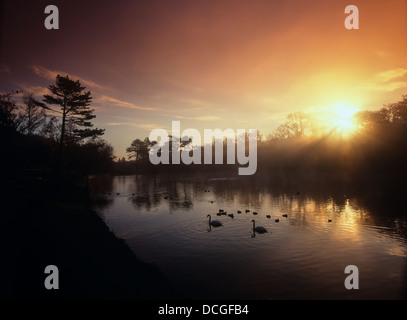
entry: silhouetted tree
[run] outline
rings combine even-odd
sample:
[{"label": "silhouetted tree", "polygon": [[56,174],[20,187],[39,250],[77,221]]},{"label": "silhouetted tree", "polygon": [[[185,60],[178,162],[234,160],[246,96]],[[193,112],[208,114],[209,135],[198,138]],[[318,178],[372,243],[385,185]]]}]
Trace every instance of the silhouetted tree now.
[{"label": "silhouetted tree", "polygon": [[19,121],[18,131],[22,133],[27,135],[31,135],[40,130],[45,123],[47,116],[45,112],[44,104],[38,101],[34,96],[34,94],[25,94],[23,97],[23,104],[21,107],[18,115]]},{"label": "silhouetted tree", "polygon": [[147,138],[143,141],[139,139],[134,140],[131,144],[130,147],[126,148],[126,152],[130,155],[128,155],[129,159],[135,158],[136,162],[140,162],[147,159],[149,156],[149,139]]},{"label": "silhouetted tree", "polygon": [[389,109],[385,108],[381,108],[380,110],[376,111],[372,111],[368,110],[360,111],[355,115],[355,119],[356,118],[358,123],[364,128],[372,128],[377,126],[381,126],[390,124],[391,122],[389,111]]},{"label": "silhouetted tree", "polygon": [[[85,92],[85,87],[81,86],[79,80],[75,81],[71,80],[68,76],[63,77],[58,75],[56,79],[56,84],[48,87],[51,92],[51,94],[44,95],[44,100],[47,104],[60,106],[60,110],[56,110],[49,107],[45,108],[49,110],[60,113],[62,118],[60,137],[59,141],[58,164],[58,169],[60,169],[62,156],[62,150],[65,143],[79,142],[80,141],[87,138],[95,138],[104,134],[104,129],[92,129],[93,125],[90,120],[96,117],[93,113],[95,109],[90,109],[89,106],[92,100],[90,91]],[[67,141],[67,125],[69,125],[69,141]]]},{"label": "silhouetted tree", "polygon": [[19,93],[19,91],[12,91],[11,93],[1,94],[0,97],[0,130],[2,134],[16,132],[19,125],[18,116],[18,106],[12,96],[15,94]]},{"label": "silhouetted tree", "polygon": [[67,168],[76,172],[87,174],[92,173],[97,173],[108,172],[112,170],[114,157],[113,152],[113,147],[103,139],[97,138],[88,141],[82,144],[72,144],[67,146],[67,150],[69,150],[66,155]]},{"label": "silhouetted tree", "polygon": [[39,133],[42,137],[51,139],[55,141],[58,141],[60,134],[61,126],[56,116],[48,116],[45,120],[44,124],[43,124]]},{"label": "silhouetted tree", "polygon": [[275,132],[273,136],[274,138],[279,139],[296,138],[300,137],[305,136],[308,132],[313,130],[312,120],[310,116],[303,112],[296,112],[294,113],[290,113],[287,117],[286,122],[278,127]]},{"label": "silhouetted tree", "polygon": [[402,100],[395,103],[392,103],[386,106],[387,108],[390,120],[394,123],[407,123],[407,95],[402,95]]}]

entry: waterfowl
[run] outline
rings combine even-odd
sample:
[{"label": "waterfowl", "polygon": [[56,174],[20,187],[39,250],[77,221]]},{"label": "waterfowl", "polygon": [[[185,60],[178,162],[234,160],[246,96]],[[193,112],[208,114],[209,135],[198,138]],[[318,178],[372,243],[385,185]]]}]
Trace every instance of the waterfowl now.
[{"label": "waterfowl", "polygon": [[270,219],[271,217],[271,215],[266,215],[266,218]]},{"label": "waterfowl", "polygon": [[219,220],[217,220],[211,221],[211,215],[208,214],[207,217],[209,217],[209,225],[215,227],[219,227],[223,225]]},{"label": "waterfowl", "polygon": [[222,215],[222,213],[218,213],[215,215],[220,216]]},{"label": "waterfowl", "polygon": [[234,218],[234,214],[228,214],[228,218],[229,217],[233,219]]},{"label": "waterfowl", "polygon": [[239,214],[243,213],[242,212],[238,210],[237,213]]},{"label": "waterfowl", "polygon": [[257,215],[258,213],[257,212],[253,212],[253,215]]},{"label": "waterfowl", "polygon": [[250,221],[253,223],[253,232],[256,232],[262,234],[262,233],[266,233],[268,232],[266,228],[262,226],[257,226],[256,228],[255,224],[255,220]]},{"label": "waterfowl", "polygon": [[281,215],[286,218],[289,216],[286,214]]},{"label": "waterfowl", "polygon": [[222,213],[225,211],[223,209],[219,209],[219,212]]},{"label": "waterfowl", "polygon": [[328,222],[332,222],[332,219],[329,219]]},{"label": "waterfowl", "polygon": [[275,222],[278,223],[279,221],[279,219],[276,219]]},{"label": "waterfowl", "polygon": [[246,209],[245,211],[246,213],[250,212],[250,210]]}]

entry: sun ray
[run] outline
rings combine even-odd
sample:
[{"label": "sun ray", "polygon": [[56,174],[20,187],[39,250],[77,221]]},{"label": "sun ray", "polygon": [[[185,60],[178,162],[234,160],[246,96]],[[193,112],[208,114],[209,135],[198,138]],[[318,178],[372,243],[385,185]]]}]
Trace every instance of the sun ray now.
[{"label": "sun ray", "polygon": [[358,124],[354,116],[359,110],[358,108],[347,103],[340,102],[329,106],[327,111],[324,115],[323,119],[325,130],[333,131],[342,135],[343,136],[348,136],[354,134],[358,128]]}]

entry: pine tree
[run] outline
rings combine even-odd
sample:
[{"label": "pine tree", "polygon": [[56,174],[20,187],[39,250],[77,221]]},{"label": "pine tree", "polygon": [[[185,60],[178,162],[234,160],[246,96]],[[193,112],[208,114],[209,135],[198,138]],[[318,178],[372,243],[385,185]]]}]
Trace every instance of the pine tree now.
[{"label": "pine tree", "polygon": [[[94,139],[104,134],[104,129],[93,128],[91,120],[97,116],[93,114],[94,110],[88,107],[92,101],[92,99],[90,91],[85,91],[85,87],[81,86],[79,80],[75,81],[71,80],[68,76],[63,77],[59,75],[56,78],[56,84],[48,87],[51,92],[51,94],[44,95],[44,102],[50,105],[56,105],[60,106],[60,110],[56,110],[46,106],[44,107],[51,111],[60,113],[62,118],[61,130],[59,140],[58,165],[58,170],[60,170],[62,157],[62,151],[65,144],[70,143],[79,142],[87,138]],[[68,125],[70,129],[67,135],[67,129]]]}]

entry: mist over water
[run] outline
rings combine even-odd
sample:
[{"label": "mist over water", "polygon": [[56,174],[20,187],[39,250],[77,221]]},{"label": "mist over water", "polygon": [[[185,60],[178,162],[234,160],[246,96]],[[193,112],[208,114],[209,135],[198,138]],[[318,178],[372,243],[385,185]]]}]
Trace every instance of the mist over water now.
[{"label": "mist over water", "polygon": [[[268,182],[239,177],[235,178],[185,177],[152,177],[139,175],[135,176],[120,176],[93,179],[93,195],[95,199],[104,199],[103,204],[96,208],[109,227],[118,237],[123,238],[138,257],[146,262],[155,264],[183,297],[196,299],[200,298],[297,299],[397,299],[406,297],[407,287],[407,218],[395,212],[372,212],[359,203],[359,199],[335,190],[328,190],[323,194],[313,194],[311,186],[304,185],[290,192],[280,190]],[[346,290],[344,285],[346,265],[357,265],[360,273],[360,290]],[[251,219],[256,220],[256,226],[264,226],[269,233],[253,235]],[[209,227],[207,214],[224,223],[220,228]],[[217,216],[220,208],[234,215],[234,219],[226,215]]]}]

